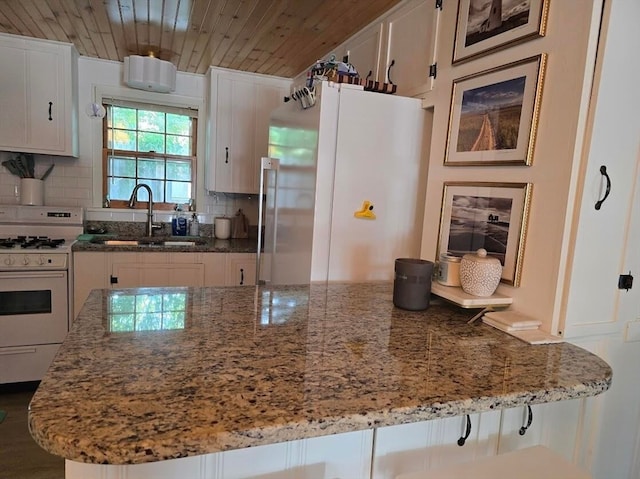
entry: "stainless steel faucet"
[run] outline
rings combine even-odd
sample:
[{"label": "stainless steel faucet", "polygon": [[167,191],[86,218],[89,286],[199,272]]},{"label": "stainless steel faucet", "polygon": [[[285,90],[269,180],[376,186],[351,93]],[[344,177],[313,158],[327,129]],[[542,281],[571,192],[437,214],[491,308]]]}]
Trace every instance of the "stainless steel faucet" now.
[{"label": "stainless steel faucet", "polygon": [[141,187],[147,190],[149,199],[148,204],[147,219],[146,234],[148,237],[152,237],[154,229],[159,229],[163,226],[153,223],[153,196],[151,188],[147,184],[139,183],[134,188],[130,197],[128,204],[128,208],[134,208],[137,201],[137,192]]}]

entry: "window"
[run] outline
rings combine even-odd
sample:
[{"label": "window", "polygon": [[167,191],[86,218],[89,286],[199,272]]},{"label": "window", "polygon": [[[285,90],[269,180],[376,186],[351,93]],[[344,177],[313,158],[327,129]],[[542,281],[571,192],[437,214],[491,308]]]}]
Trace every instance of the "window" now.
[{"label": "window", "polygon": [[[185,204],[195,197],[195,192],[197,112],[187,109],[148,104],[119,101],[112,101],[105,104],[107,112],[104,122],[103,167],[103,195],[109,198],[112,207],[126,207],[131,194],[135,186],[140,183],[146,183],[152,190],[154,206],[158,209],[172,209],[177,204]],[[137,195],[141,202],[148,201],[146,190],[142,188]],[[139,207],[147,207],[142,203],[138,203]]]}]

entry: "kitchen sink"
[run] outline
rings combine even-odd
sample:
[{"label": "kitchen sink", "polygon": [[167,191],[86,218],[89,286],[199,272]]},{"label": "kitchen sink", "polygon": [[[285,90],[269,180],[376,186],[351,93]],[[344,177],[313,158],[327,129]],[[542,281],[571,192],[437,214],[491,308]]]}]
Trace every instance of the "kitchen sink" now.
[{"label": "kitchen sink", "polygon": [[99,244],[107,246],[131,246],[154,247],[169,247],[173,246],[180,247],[185,247],[205,244],[207,240],[201,239],[187,239],[165,238],[115,238],[112,237],[108,238],[94,238],[90,241],[95,244]]}]

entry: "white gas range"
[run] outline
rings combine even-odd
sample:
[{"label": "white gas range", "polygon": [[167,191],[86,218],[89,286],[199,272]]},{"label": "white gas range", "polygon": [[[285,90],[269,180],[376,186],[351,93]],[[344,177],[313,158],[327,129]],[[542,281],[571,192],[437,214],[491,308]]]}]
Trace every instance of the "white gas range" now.
[{"label": "white gas range", "polygon": [[62,341],[67,334],[71,320],[71,298],[72,286],[71,263],[71,245],[83,230],[83,210],[76,207],[63,207],[6,205],[0,207],[0,384],[38,380],[42,378]]}]

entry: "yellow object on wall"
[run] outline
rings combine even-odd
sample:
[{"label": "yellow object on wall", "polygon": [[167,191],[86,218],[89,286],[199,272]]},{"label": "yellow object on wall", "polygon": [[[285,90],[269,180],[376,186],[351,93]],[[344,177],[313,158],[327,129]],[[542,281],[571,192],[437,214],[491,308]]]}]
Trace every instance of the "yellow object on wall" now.
[{"label": "yellow object on wall", "polygon": [[376,219],[376,215],[373,211],[374,206],[369,200],[365,200],[362,205],[361,209],[355,212],[354,213],[354,217],[364,219]]}]

